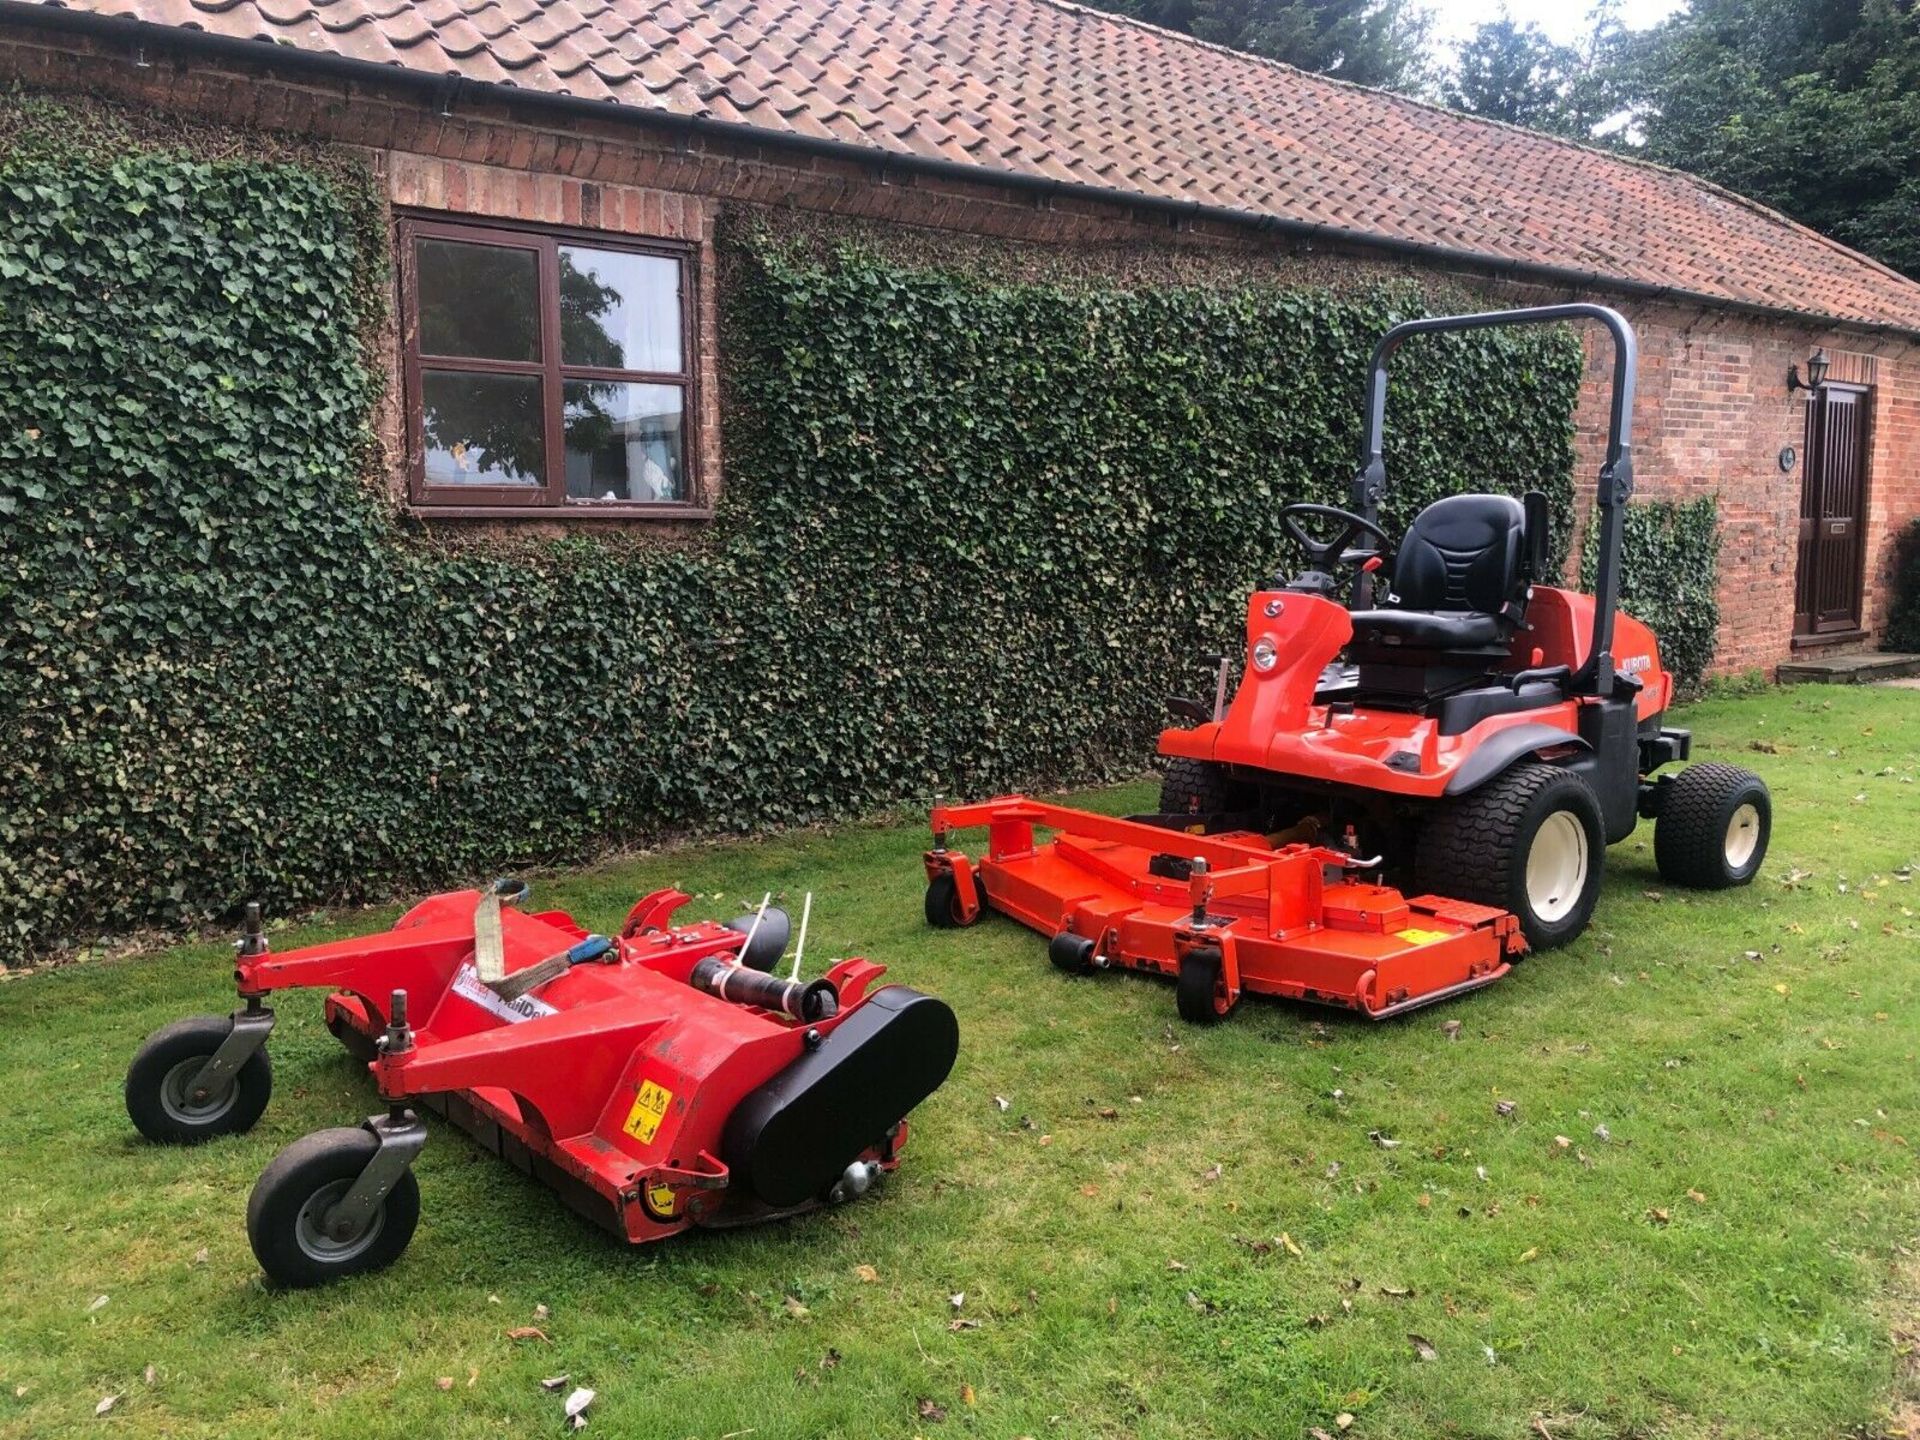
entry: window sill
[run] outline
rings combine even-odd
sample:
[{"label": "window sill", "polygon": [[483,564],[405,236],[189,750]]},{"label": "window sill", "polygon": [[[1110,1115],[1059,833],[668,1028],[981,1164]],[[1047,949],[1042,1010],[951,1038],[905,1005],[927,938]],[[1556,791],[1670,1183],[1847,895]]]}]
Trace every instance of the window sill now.
[{"label": "window sill", "polygon": [[423,520],[492,520],[555,521],[565,523],[604,521],[688,522],[710,520],[715,512],[711,507],[692,504],[606,504],[555,506],[507,505],[468,505],[413,502],[404,507],[411,517]]}]

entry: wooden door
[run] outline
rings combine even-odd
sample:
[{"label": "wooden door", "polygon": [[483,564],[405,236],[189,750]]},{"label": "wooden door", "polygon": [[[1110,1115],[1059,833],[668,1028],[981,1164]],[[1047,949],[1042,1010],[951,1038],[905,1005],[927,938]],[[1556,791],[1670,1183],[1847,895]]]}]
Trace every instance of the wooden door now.
[{"label": "wooden door", "polygon": [[1809,398],[1800,515],[1794,635],[1811,636],[1859,629],[1861,614],[1868,430],[1871,392],[1865,388],[1828,384]]}]

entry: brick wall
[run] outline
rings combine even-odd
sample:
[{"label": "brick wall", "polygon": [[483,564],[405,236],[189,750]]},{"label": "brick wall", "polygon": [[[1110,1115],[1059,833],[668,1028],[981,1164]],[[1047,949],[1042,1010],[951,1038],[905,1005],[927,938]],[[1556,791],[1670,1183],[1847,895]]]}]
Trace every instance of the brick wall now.
[{"label": "brick wall", "polygon": [[[0,23],[0,78],[52,90],[88,90],[218,123],[256,126],[362,148],[396,206],[684,239],[697,244],[698,461],[709,495],[720,472],[721,435],[713,227],[730,206],[780,207],[1073,250],[1123,247],[1179,265],[1298,270],[1302,265],[1406,269],[1406,261],[1365,251],[1329,252],[1299,239],[1214,223],[1172,223],[1164,213],[1075,197],[1038,198],[986,184],[913,176],[874,162],[802,156],[758,145],[666,136],[596,116],[562,120],[509,103],[463,96],[444,115],[401,88],[284,77],[269,67],[143,52]],[[1718,494],[1723,524],[1722,622],[1716,672],[1768,669],[1790,656],[1801,466],[1783,475],[1776,460],[1783,445],[1804,449],[1804,396],[1787,397],[1786,369],[1821,344],[1835,357],[1834,379],[1872,378],[1874,411],[1868,486],[1865,628],[1879,628],[1890,538],[1920,510],[1920,351],[1912,343],[1707,310],[1500,281],[1468,270],[1442,272],[1508,304],[1591,298],[1621,307],[1638,329],[1642,365],[1635,414],[1638,491],[1644,498]],[[1578,414],[1579,485],[1588,497],[1604,445],[1607,345],[1596,332]],[[397,357],[381,428],[401,486]]]}]

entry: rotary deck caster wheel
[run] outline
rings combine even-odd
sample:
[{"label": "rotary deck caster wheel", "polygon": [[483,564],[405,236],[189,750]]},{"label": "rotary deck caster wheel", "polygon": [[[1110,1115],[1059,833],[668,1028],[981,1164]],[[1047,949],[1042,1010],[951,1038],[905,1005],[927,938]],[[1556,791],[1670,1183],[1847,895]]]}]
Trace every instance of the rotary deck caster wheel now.
[{"label": "rotary deck caster wheel", "polygon": [[270,1283],[280,1287],[303,1288],[390,1266],[406,1248],[418,1223],[420,1204],[418,1184],[411,1168],[405,1168],[360,1224],[330,1223],[329,1214],[374,1159],[381,1142],[365,1128],[343,1127],[315,1132],[288,1145],[268,1164],[253,1188],[246,1211],[249,1242]]},{"label": "rotary deck caster wheel", "polygon": [[1210,948],[1189,951],[1180,961],[1176,990],[1176,1007],[1182,1019],[1195,1024],[1214,1024],[1225,1018],[1237,1004],[1237,997],[1228,997],[1224,980],[1222,959],[1218,951]]},{"label": "rotary deck caster wheel", "polygon": [[929,883],[925,898],[925,914],[928,924],[935,928],[960,928],[976,923],[986,915],[988,909],[983,885],[976,870],[974,881],[980,901],[973,920],[969,921],[962,918],[957,876],[950,872],[939,875]]},{"label": "rotary deck caster wheel", "polygon": [[232,1017],[209,1015],[185,1018],[150,1034],[130,1065],[123,1085],[127,1114],[142,1135],[158,1143],[195,1144],[222,1135],[244,1133],[256,1123],[268,1104],[272,1088],[272,1069],[265,1047],[255,1049],[225,1081],[204,1089],[196,1086],[197,1077],[233,1031]]}]

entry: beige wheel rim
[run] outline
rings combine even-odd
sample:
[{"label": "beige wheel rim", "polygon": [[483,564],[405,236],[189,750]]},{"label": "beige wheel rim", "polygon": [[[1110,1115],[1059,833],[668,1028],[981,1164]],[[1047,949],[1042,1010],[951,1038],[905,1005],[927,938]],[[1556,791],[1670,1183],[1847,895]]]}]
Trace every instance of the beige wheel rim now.
[{"label": "beige wheel rim", "polygon": [[1757,806],[1749,802],[1738,807],[1731,817],[1724,840],[1724,853],[1727,866],[1732,871],[1741,870],[1750,862],[1758,847],[1760,835],[1760,819]]},{"label": "beige wheel rim", "polygon": [[1586,829],[1572,812],[1561,809],[1548,816],[1535,835],[1527,857],[1526,886],[1529,905],[1537,919],[1553,924],[1565,918],[1578,904],[1586,884],[1590,863],[1590,849]]}]

